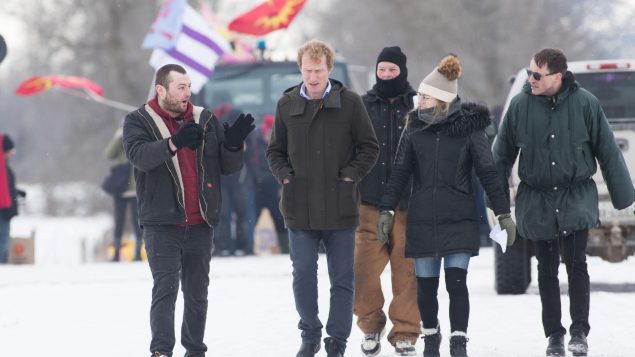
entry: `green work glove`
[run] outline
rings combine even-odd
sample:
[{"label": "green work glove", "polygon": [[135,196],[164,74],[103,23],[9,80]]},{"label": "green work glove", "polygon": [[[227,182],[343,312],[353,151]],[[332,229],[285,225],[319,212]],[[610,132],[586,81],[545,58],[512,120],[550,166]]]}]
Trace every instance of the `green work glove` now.
[{"label": "green work glove", "polygon": [[499,223],[502,229],[504,229],[507,233],[507,246],[510,247],[513,245],[516,238],[516,226],[514,222],[511,217],[511,214],[503,214],[498,216]]},{"label": "green work glove", "polygon": [[377,238],[380,243],[384,244],[388,241],[390,232],[392,227],[393,219],[394,215],[394,211],[390,210],[382,210],[379,214],[377,229]]}]

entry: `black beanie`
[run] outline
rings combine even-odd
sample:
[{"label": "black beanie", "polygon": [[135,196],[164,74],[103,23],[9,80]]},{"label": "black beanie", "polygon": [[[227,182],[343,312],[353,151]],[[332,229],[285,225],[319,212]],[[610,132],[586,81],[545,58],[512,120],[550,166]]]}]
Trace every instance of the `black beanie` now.
[{"label": "black beanie", "polygon": [[380,97],[387,98],[392,98],[405,93],[409,89],[409,84],[407,80],[408,74],[406,65],[407,59],[405,54],[401,50],[400,46],[392,46],[390,47],[384,47],[379,54],[377,60],[377,65],[381,62],[390,62],[396,64],[400,70],[400,74],[395,78],[388,80],[381,80],[376,74],[376,83],[374,87]]},{"label": "black beanie", "polygon": [[377,60],[377,64],[380,62],[385,61],[393,63],[399,66],[401,72],[406,72],[406,78],[407,76],[407,70],[406,66],[407,58],[405,54],[401,50],[400,46],[393,46],[391,47],[384,47],[378,56]]}]

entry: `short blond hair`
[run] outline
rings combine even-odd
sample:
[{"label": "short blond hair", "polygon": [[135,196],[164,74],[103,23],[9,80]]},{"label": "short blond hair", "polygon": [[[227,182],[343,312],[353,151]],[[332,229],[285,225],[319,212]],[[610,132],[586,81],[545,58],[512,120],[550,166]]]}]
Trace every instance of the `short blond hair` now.
[{"label": "short blond hair", "polygon": [[298,50],[297,61],[299,67],[303,66],[302,65],[302,57],[307,53],[311,59],[316,60],[321,60],[322,55],[325,55],[326,64],[329,71],[333,68],[334,62],[334,52],[330,46],[323,42],[319,40],[314,39],[307,42]]}]

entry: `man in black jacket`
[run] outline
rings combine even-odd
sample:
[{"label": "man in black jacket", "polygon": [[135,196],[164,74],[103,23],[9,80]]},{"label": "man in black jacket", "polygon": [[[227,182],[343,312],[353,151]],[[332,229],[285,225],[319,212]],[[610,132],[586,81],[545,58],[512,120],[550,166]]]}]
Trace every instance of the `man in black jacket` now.
[{"label": "man in black jacket", "polygon": [[128,114],[125,120],[123,138],[126,155],[134,167],[139,210],[139,224],[143,227],[145,244],[154,281],[150,314],[152,337],[150,349],[154,357],[171,356],[175,342],[174,313],[180,278],[184,300],[184,312],[182,330],[182,343],[189,357],[203,357],[208,348],[203,341],[207,312],[210,263],[213,243],[213,225],[217,223],[220,209],[220,175],[233,173],[241,169],[243,161],[243,141],[254,127],[251,115],[240,115],[233,125],[223,128],[210,111],[190,104],[190,80],[184,68],[170,63],[159,69],[156,74],[155,86],[157,95],[140,108]]},{"label": "man in black jacket", "polygon": [[420,319],[417,304],[417,289],[413,260],[405,257],[405,220],[410,190],[404,190],[388,241],[384,242],[377,240],[377,223],[379,216],[379,204],[386,184],[390,176],[401,133],[405,125],[407,113],[413,109],[413,99],[416,93],[407,80],[406,56],[398,46],[384,47],[377,57],[376,72],[376,84],[362,98],[371,120],[378,140],[380,150],[378,162],[360,184],[361,200],[360,211],[360,223],[356,230],[355,265],[355,297],[354,312],[357,317],[357,324],[364,333],[361,349],[366,356],[376,356],[381,350],[380,340],[385,330],[387,318],[383,310],[384,300],[380,277],[386,266],[390,261],[393,298],[388,313],[393,326],[387,338],[399,355],[414,355],[416,351],[414,346],[420,333]]}]

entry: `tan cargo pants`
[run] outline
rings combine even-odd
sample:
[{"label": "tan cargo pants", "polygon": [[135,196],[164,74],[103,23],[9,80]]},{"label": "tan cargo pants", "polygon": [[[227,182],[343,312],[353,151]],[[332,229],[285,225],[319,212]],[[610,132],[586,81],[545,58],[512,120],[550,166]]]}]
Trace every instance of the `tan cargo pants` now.
[{"label": "tan cargo pants", "polygon": [[382,290],[380,277],[389,261],[391,268],[391,281],[393,297],[389,307],[388,314],[393,326],[387,337],[388,341],[393,345],[400,339],[410,340],[415,345],[421,331],[420,324],[420,316],[417,304],[417,286],[413,260],[405,258],[405,235],[406,211],[396,211],[393,227],[387,245],[381,245],[376,236],[379,211],[376,207],[361,204],[359,212],[360,222],[355,234],[355,254],[354,258],[355,280],[355,290],[354,313],[357,317],[357,325],[365,333],[376,333],[382,330],[386,324],[386,316],[383,310],[385,300]]}]

